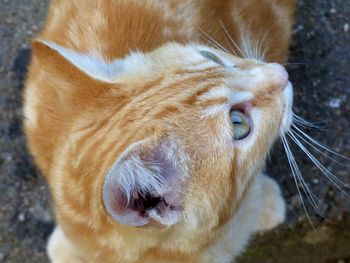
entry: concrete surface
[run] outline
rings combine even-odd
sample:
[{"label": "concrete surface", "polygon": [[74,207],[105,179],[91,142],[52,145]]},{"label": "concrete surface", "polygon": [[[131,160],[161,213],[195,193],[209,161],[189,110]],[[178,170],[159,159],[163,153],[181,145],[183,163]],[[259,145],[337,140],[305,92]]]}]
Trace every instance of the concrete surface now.
[{"label": "concrete surface", "polygon": [[[47,262],[45,251],[45,243],[54,226],[47,187],[34,166],[26,150],[21,125],[21,91],[27,63],[30,55],[29,41],[37,33],[43,22],[48,1],[32,0],[0,0],[0,262],[20,263],[25,262]],[[301,63],[287,65],[295,90],[295,112],[308,119],[317,121],[324,120],[327,127],[326,131],[307,130],[309,134],[343,154],[350,156],[350,31],[349,27],[350,7],[350,0],[301,0],[299,4],[299,9],[290,58],[290,63]],[[339,191],[327,180],[297,147],[293,148],[302,173],[310,188],[321,201],[320,206],[323,216],[318,215],[307,201],[307,208],[317,231],[313,230],[305,215],[288,164],[281,146],[277,145],[273,151],[268,170],[280,183],[288,203],[288,220],[283,226],[265,235],[258,235],[240,262],[251,263],[255,262],[288,263],[308,262],[342,263],[350,262],[350,198]],[[316,153],[322,163],[340,179],[350,184],[349,167],[338,165]]]}]

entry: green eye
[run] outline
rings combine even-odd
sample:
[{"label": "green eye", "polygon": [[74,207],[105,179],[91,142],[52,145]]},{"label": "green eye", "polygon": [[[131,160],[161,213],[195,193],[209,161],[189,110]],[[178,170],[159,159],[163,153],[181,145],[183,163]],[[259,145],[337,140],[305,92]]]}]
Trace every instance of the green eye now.
[{"label": "green eye", "polygon": [[200,54],[209,60],[210,60],[220,65],[224,66],[224,64],[217,56],[210,52],[206,51],[199,51]]},{"label": "green eye", "polygon": [[241,140],[247,137],[250,133],[251,129],[249,119],[241,112],[236,110],[232,110],[230,113],[230,118],[233,125],[233,136],[234,140]]}]

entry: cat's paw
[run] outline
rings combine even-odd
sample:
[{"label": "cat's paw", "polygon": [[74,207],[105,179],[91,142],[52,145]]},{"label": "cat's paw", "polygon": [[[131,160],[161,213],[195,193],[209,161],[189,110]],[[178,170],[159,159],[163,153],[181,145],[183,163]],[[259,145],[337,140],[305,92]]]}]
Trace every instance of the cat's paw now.
[{"label": "cat's paw", "polygon": [[73,246],[69,240],[67,238],[62,230],[60,226],[56,226],[55,230],[54,230],[49,239],[48,245],[47,248],[48,255],[51,263],[83,263],[84,261],[79,258],[74,252],[74,250]]},{"label": "cat's paw", "polygon": [[262,193],[262,211],[259,219],[258,226],[258,231],[266,231],[271,229],[284,222],[285,218],[286,209],[286,205],[281,193],[281,191],[278,185],[274,180],[269,177],[265,175],[261,175],[259,179],[261,181],[260,185]]}]

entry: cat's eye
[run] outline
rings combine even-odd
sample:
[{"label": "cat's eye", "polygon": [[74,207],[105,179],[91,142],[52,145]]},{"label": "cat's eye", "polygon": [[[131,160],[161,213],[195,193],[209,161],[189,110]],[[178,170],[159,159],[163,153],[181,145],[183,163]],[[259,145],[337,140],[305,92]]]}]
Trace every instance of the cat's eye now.
[{"label": "cat's eye", "polygon": [[199,52],[201,55],[209,60],[210,60],[220,65],[225,66],[221,59],[217,56],[214,54],[208,51],[199,51]]},{"label": "cat's eye", "polygon": [[238,110],[231,110],[230,114],[230,118],[233,125],[233,136],[234,140],[241,140],[247,137],[250,133],[251,129],[250,122],[247,116],[242,112]]}]

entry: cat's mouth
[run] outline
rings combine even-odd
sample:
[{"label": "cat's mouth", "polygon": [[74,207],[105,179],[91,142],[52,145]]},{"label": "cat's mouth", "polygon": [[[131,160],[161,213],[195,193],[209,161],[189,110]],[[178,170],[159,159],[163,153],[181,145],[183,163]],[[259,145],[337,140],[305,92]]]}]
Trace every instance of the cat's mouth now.
[{"label": "cat's mouth", "polygon": [[293,88],[291,82],[288,82],[286,86],[283,91],[283,92],[285,99],[285,103],[284,114],[282,119],[281,126],[280,130],[283,134],[288,132],[291,126],[292,122],[292,118],[293,112],[292,114],[293,95]]}]

